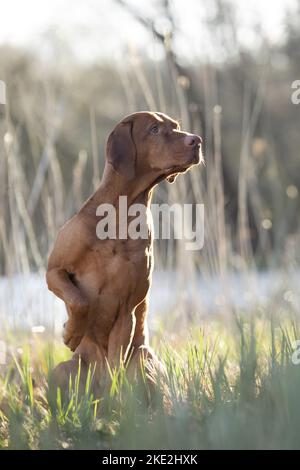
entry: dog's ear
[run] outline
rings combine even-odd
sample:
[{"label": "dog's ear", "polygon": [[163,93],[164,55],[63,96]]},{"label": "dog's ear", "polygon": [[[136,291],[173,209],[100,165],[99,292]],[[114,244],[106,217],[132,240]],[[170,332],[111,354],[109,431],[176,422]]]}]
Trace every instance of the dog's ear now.
[{"label": "dog's ear", "polygon": [[123,121],[116,126],[109,136],[107,143],[107,160],[119,174],[130,180],[134,178],[135,174],[136,158],[136,149],[132,134],[133,121]]}]

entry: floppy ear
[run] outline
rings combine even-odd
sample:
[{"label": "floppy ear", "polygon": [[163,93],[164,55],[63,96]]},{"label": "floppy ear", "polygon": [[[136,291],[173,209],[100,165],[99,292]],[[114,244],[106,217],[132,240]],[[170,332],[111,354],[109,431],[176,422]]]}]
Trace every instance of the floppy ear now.
[{"label": "floppy ear", "polygon": [[112,165],[117,172],[128,179],[133,179],[135,174],[136,156],[136,148],[132,136],[132,121],[126,121],[118,124],[109,136],[107,143],[107,161],[112,164]]}]

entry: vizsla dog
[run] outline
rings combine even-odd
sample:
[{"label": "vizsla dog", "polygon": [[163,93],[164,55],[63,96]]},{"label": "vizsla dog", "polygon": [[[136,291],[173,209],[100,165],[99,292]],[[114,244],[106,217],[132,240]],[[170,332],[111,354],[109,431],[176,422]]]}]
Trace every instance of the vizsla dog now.
[{"label": "vizsla dog", "polygon": [[[161,365],[149,346],[147,321],[148,295],[153,267],[153,243],[150,205],[154,187],[163,179],[173,182],[176,176],[187,171],[190,167],[199,163],[201,159],[201,137],[181,131],[178,123],[164,114],[152,112],[137,112],[123,119],[110,134],[107,142],[106,161],[102,180],[98,189],[87,201],[76,215],[67,222],[59,232],[54,248],[50,256],[46,278],[49,289],[65,302],[68,316],[63,335],[65,344],[75,353],[72,359],[57,366],[53,373],[56,384],[62,387],[68,384],[70,374],[76,374],[80,356],[82,366],[86,368],[90,364],[95,364],[98,378],[104,373],[108,364],[112,368],[116,367],[121,359],[127,364],[129,370],[136,370],[142,359],[154,369]],[[120,196],[126,196],[128,208],[134,203],[143,204],[147,208],[144,217],[148,233],[147,238],[133,239],[129,237],[106,239],[99,239],[95,230],[100,217],[95,213],[101,204],[113,204],[119,222],[118,201]]]}]

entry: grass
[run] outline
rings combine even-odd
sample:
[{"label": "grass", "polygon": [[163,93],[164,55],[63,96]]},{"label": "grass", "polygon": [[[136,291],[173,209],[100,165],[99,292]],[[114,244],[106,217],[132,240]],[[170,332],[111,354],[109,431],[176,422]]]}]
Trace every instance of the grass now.
[{"label": "grass", "polygon": [[299,406],[300,386],[300,366],[292,364],[293,343],[299,336],[299,326],[295,320],[282,317],[280,322],[276,319],[265,316],[235,318],[226,322],[218,320],[206,321],[201,329],[194,327],[183,337],[171,338],[167,345],[158,337],[154,338],[167,369],[167,376],[159,386],[152,406],[147,406],[144,397],[145,388],[127,381],[124,369],[114,371],[110,387],[99,398],[92,395],[89,377],[85,390],[79,394],[78,380],[70,384],[68,398],[63,401],[59,389],[55,392],[48,387],[49,372],[54,364],[68,356],[67,350],[59,341],[45,338],[41,335],[7,338],[8,348],[7,361],[1,370],[1,384],[0,447],[6,449],[140,449],[212,449],[299,448],[300,410]]},{"label": "grass", "polygon": [[[237,42],[238,25],[230,15],[223,18],[223,11],[229,11],[225,2],[215,2],[207,8],[207,24],[204,22],[211,44],[216,44],[215,54],[201,57],[192,66],[182,65],[176,44],[178,40],[176,29],[165,37],[156,29],[156,21],[143,21],[143,17],[133,15],[143,26],[148,28],[165,53],[160,61],[143,60],[143,53],[129,52],[123,62],[90,67],[68,64],[68,73],[55,62],[45,66],[39,60],[22,52],[3,48],[0,65],[1,78],[7,81],[7,104],[0,116],[0,153],[5,156],[0,163],[0,272],[10,281],[7,285],[12,299],[15,294],[23,302],[19,314],[29,319],[32,305],[37,303],[43,315],[48,316],[49,310],[35,291],[27,300],[19,281],[36,272],[44,274],[48,255],[58,230],[97,186],[104,162],[105,141],[114,124],[126,114],[139,109],[161,110],[179,119],[183,128],[203,136],[206,167],[195,169],[171,185],[163,184],[158,188],[155,202],[183,202],[205,203],[205,248],[197,252],[186,252],[184,240],[156,241],[155,256],[157,267],[176,272],[192,286],[199,273],[205,280],[219,279],[223,289],[214,298],[214,319],[186,327],[193,318],[194,304],[203,316],[209,313],[183,286],[174,287],[178,308],[163,324],[164,334],[158,333],[150,338],[167,368],[167,377],[162,385],[165,397],[158,391],[153,407],[145,405],[144,390],[127,381],[123,369],[113,372],[111,386],[100,397],[93,396],[89,381],[83,394],[78,393],[78,380],[71,384],[68,399],[64,401],[59,391],[49,390],[49,373],[55,365],[69,356],[61,341],[46,335],[12,331],[3,332],[8,317],[20,328],[19,318],[11,305],[6,305],[6,296],[0,306],[1,341],[7,344],[7,362],[0,366],[0,449],[153,448],[210,449],[210,448],[299,448],[300,411],[297,398],[300,396],[300,367],[292,364],[293,340],[300,338],[296,302],[280,301],[281,291],[268,300],[267,313],[256,307],[256,291],[260,286],[259,269],[281,271],[288,295],[294,295],[289,278],[299,269],[299,217],[297,215],[297,135],[289,133],[282,139],[282,122],[295,122],[286,83],[295,64],[293,56],[286,55],[288,68],[280,71],[266,57],[283,56],[283,47],[263,47],[263,54],[246,52]],[[234,317],[229,292],[238,288],[229,284],[232,273],[249,279],[247,290],[256,314]],[[222,57],[230,37],[234,37],[233,52],[221,63],[214,64],[216,57]],[[293,314],[283,312],[287,304],[296,305]],[[175,23],[165,1],[165,17]],[[288,196],[287,188],[294,188],[295,197]],[[172,324],[181,321],[171,336]],[[214,22],[210,9],[216,3]]]},{"label": "grass", "polygon": [[[294,340],[300,339],[298,310],[283,313],[284,305],[276,298],[269,299],[265,313],[255,306],[255,293],[259,286],[259,269],[281,269],[289,287],[289,275],[298,269],[299,224],[297,194],[298,135],[292,132],[297,110],[291,107],[287,84],[299,61],[287,53],[296,37],[290,25],[286,46],[267,47],[262,32],[257,43],[265,44],[261,51],[245,52],[244,46],[238,43],[239,27],[226,3],[219,1],[206,4],[207,22],[200,20],[212,52],[203,55],[190,66],[181,61],[176,45],[180,39],[168,2],[162,2],[164,17],[170,20],[171,33],[164,37],[154,22],[130,12],[161,46],[164,55],[160,61],[143,58],[143,52],[121,52],[124,60],[106,65],[101,61],[91,68],[74,64],[67,65],[68,72],[55,61],[46,65],[31,55],[15,50],[2,48],[0,74],[7,83],[7,105],[0,110],[0,152],[4,157],[0,163],[0,272],[14,284],[16,273],[25,278],[31,272],[44,273],[47,257],[59,228],[82,204],[96,186],[103,166],[105,141],[114,124],[126,114],[140,109],[161,110],[179,119],[184,129],[203,136],[206,167],[195,169],[172,185],[160,185],[155,202],[193,202],[205,204],[205,245],[199,252],[186,252],[184,240],[156,242],[156,263],[178,273],[191,286],[199,272],[205,280],[218,277],[225,289],[217,294],[227,300],[215,306],[215,315],[228,315],[223,320],[217,317],[186,326],[192,319],[191,310],[198,301],[178,288],[178,308],[151,340],[167,369],[152,406],[145,404],[145,389],[127,380],[123,368],[112,373],[111,384],[99,397],[93,395],[88,378],[84,393],[79,393],[78,378],[72,383],[66,400],[49,386],[49,375],[55,364],[70,357],[61,340],[46,335],[4,330],[6,319],[14,316],[13,308],[2,301],[0,308],[1,341],[7,344],[6,363],[1,365],[2,350],[0,346],[0,449],[179,449],[300,448],[300,367],[291,362]],[[232,272],[242,276],[248,274],[255,314],[233,316],[230,304],[230,276]],[[33,302],[38,304],[45,316],[49,314],[34,293],[21,309],[21,316],[29,317]],[[276,66],[278,53],[287,65],[280,69]],[[19,295],[22,302],[22,288],[17,285],[10,295]],[[287,195],[288,187],[296,191],[295,199]],[[252,272],[257,273],[256,283],[251,282]],[[198,305],[198,311],[206,315],[205,307]],[[271,223],[272,229],[265,229],[264,221]]]}]

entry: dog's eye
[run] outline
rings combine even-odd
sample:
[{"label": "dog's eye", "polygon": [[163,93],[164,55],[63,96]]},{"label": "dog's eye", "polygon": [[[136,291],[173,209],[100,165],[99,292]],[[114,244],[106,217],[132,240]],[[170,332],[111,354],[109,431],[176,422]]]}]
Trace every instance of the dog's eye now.
[{"label": "dog's eye", "polygon": [[151,127],[150,132],[150,133],[154,135],[158,134],[159,130],[159,127],[156,125],[155,125]]}]

